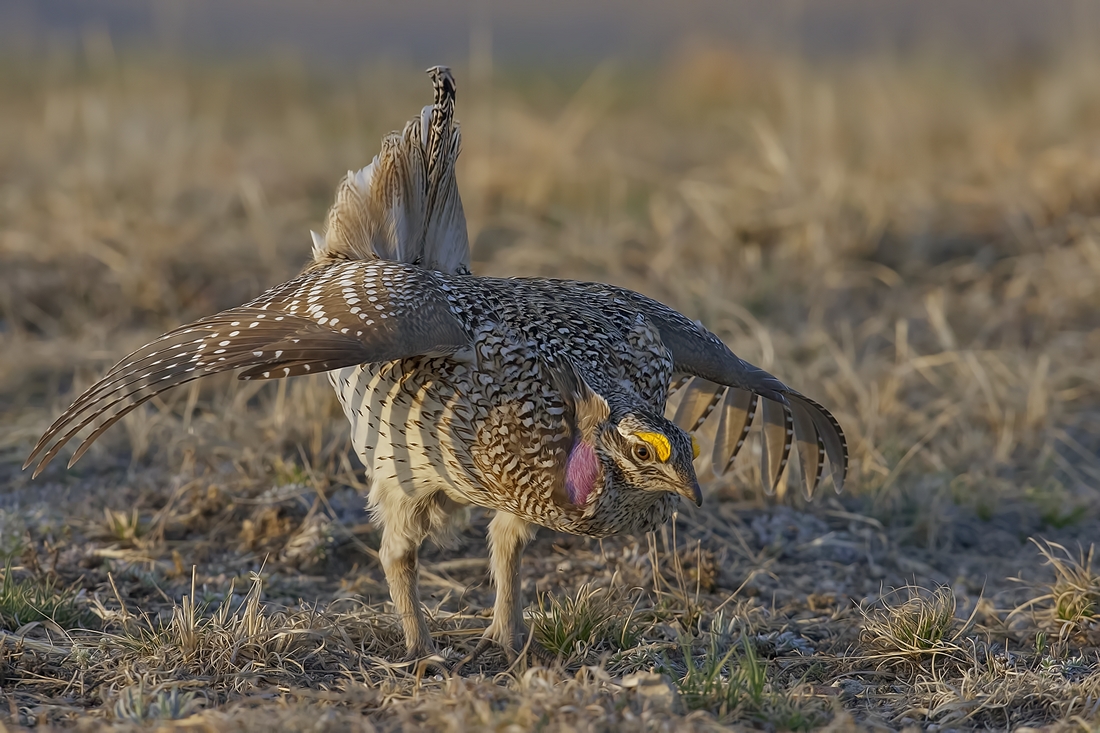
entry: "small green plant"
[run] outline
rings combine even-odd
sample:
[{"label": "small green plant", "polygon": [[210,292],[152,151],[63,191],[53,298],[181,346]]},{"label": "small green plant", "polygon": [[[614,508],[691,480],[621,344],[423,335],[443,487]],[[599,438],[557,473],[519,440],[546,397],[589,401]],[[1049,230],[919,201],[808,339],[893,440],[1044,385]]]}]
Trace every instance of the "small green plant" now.
[{"label": "small green plant", "polygon": [[592,652],[604,649],[620,649],[632,647],[637,643],[642,631],[640,618],[625,598],[604,588],[593,588],[588,584],[582,584],[574,595],[561,598],[551,594],[539,594],[538,607],[533,616],[531,625],[534,638],[547,650],[563,659],[575,658],[584,659]]},{"label": "small green plant", "polygon": [[0,562],[7,563],[13,559],[19,559],[26,547],[26,526],[20,518],[4,511],[0,511]]},{"label": "small green plant", "polygon": [[277,487],[292,486],[308,486],[310,483],[310,475],[303,467],[292,461],[285,461],[281,459],[276,459],[273,468],[273,485]]},{"label": "small green plant", "polygon": [[145,534],[146,527],[140,520],[138,511],[135,507],[130,513],[104,508],[104,533],[107,538],[128,546],[133,545]]},{"label": "small green plant", "polygon": [[663,671],[674,679],[685,708],[711,711],[722,720],[747,719],[770,728],[786,730],[805,730],[819,726],[824,720],[824,711],[815,706],[802,704],[789,690],[780,689],[769,680],[767,665],[758,655],[753,644],[743,632],[738,641],[723,651],[722,634],[708,634],[707,646],[702,654],[697,654],[689,637],[683,637],[680,642],[686,668],[683,676],[677,676],[667,659]]},{"label": "small green plant", "polygon": [[1025,496],[1035,505],[1044,524],[1049,527],[1060,529],[1078,524],[1087,516],[1089,507],[1074,498],[1070,491],[1058,480],[1051,478],[1040,487],[1030,487],[1025,490]]},{"label": "small green plant", "polygon": [[202,704],[194,691],[181,691],[179,687],[173,687],[166,689],[147,690],[142,683],[122,690],[113,707],[113,712],[116,719],[140,723],[148,721],[163,720],[179,720],[192,714]]},{"label": "small green plant", "polygon": [[0,585],[0,627],[12,632],[29,623],[49,621],[67,629],[89,625],[95,619],[80,605],[80,593],[73,587],[61,586],[53,576],[33,577],[16,580],[10,562],[5,566],[3,581]]},{"label": "small green plant", "polygon": [[709,647],[703,655],[694,655],[690,639],[685,638],[680,641],[686,665],[686,674],[679,680],[678,687],[685,706],[691,709],[703,709],[712,710],[722,718],[746,704],[758,708],[763,703],[766,684],[766,670],[756,654],[753,646],[742,636],[740,646],[743,652],[738,655],[738,645],[731,646],[723,655],[720,650],[715,637],[711,636]]}]

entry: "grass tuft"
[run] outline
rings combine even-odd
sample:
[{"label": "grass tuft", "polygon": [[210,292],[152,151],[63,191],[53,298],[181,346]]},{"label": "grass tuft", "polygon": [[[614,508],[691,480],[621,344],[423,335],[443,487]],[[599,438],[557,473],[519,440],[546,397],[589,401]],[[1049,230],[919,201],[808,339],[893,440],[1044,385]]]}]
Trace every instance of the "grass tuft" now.
[{"label": "grass tuft", "polygon": [[0,628],[15,632],[28,624],[39,622],[50,622],[63,629],[70,629],[90,626],[95,620],[82,603],[82,593],[73,586],[64,586],[52,575],[38,576],[16,579],[10,562],[5,566],[3,580],[0,584]]},{"label": "grass tuft", "polygon": [[560,596],[547,593],[538,595],[537,606],[530,620],[532,632],[536,641],[548,651],[564,660],[585,661],[602,651],[615,651],[635,646],[642,632],[642,619],[631,605],[625,594],[604,588],[594,588],[587,583],[580,585],[572,595]]},{"label": "grass tuft", "polygon": [[[881,599],[877,608],[859,607],[863,618],[863,625],[860,636],[861,643],[870,649],[873,657],[886,662],[918,664],[941,657],[958,658],[963,649],[959,643],[968,625],[961,623],[956,617],[957,604],[951,587],[939,586],[931,591],[911,584],[894,591]],[[900,603],[895,601],[896,596],[902,598]]]},{"label": "grass tuft", "polygon": [[262,602],[263,582],[258,574],[253,574],[250,587],[243,597],[234,596],[232,585],[220,604],[210,614],[197,600],[194,580],[189,594],[172,607],[167,623],[158,623],[146,617],[141,624],[116,639],[129,652],[114,663],[120,669],[133,668],[144,669],[151,684],[159,684],[182,678],[224,678],[239,690],[255,678],[280,678],[308,668],[318,658],[318,653],[333,630],[324,617],[306,612],[296,615],[271,610]]},{"label": "grass tuft", "polygon": [[1076,555],[1064,546],[1052,541],[1034,541],[1045,562],[1054,572],[1054,580],[1042,588],[1044,593],[1014,609],[1011,615],[1019,615],[1029,610],[1039,630],[1061,643],[1075,637],[1092,645],[1100,644],[1100,574],[1093,567],[1095,545],[1090,545],[1087,551],[1079,549]]}]

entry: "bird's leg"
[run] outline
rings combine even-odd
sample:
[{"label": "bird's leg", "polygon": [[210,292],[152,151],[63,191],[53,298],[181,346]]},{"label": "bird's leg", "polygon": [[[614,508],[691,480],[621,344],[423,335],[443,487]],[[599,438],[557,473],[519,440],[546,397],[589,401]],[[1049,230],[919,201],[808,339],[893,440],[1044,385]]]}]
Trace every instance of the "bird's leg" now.
[{"label": "bird's leg", "polygon": [[400,501],[396,506],[386,501],[375,505],[375,510],[384,525],[379,554],[392,600],[400,617],[406,641],[407,652],[410,658],[417,658],[433,654],[435,650],[420,601],[417,583],[418,577],[418,549],[428,531],[425,513],[421,507]]},{"label": "bird's leg", "polygon": [[493,620],[475,649],[452,669],[452,673],[457,673],[478,658],[494,643],[503,649],[511,661],[523,647],[526,633],[522,617],[520,566],[523,550],[535,533],[536,527],[513,515],[498,510],[489,525],[488,532],[490,555],[490,572],[496,591]]},{"label": "bird's leg", "polygon": [[384,532],[380,554],[391,597],[402,623],[408,655],[414,657],[430,655],[435,651],[419,596],[417,584],[418,576],[418,560],[417,555],[419,543],[414,544],[405,538],[397,536],[387,528]]},{"label": "bird's leg", "polygon": [[511,514],[498,511],[490,523],[488,530],[490,553],[490,571],[496,590],[493,619],[483,638],[497,643],[510,655],[522,648],[526,631],[522,616],[520,567],[522,554],[528,542],[533,538],[536,528],[527,522]]}]

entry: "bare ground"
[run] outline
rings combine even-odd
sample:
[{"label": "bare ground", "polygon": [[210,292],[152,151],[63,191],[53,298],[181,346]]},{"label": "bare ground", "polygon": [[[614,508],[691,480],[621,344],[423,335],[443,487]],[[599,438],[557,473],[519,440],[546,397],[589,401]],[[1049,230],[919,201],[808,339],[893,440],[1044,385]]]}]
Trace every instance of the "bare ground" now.
[{"label": "bare ground", "polygon": [[[828,66],[707,49],[644,72],[605,66],[582,80],[531,72],[459,89],[466,144],[460,174],[479,273],[603,279],[644,291],[704,321],[736,350],[832,408],[849,434],[853,472],[845,495],[763,497],[751,454],[727,477],[702,472],[707,499],[657,535],[595,541],[542,531],[525,558],[524,590],[537,639],[560,657],[557,665],[490,655],[460,676],[400,663],[402,642],[375,554],[378,539],[359,497],[363,479],[333,397],[322,379],[263,386],[216,378],[133,413],[69,471],[59,462],[34,481],[18,468],[35,439],[76,393],[119,357],[171,326],[241,302],[298,270],[342,171],[368,161],[381,137],[424,103],[427,81],[404,70],[373,68],[323,76],[287,63],[213,68],[99,54],[4,62],[0,93],[0,553],[6,561],[0,603],[0,726],[38,728],[644,730],[1046,727],[1090,731],[1100,724],[1100,579],[1088,553],[1100,530],[1100,59],[1086,52],[1012,68],[882,58]],[[450,538],[425,547],[422,586],[445,662],[469,650],[488,621],[484,512],[469,511]]]}]

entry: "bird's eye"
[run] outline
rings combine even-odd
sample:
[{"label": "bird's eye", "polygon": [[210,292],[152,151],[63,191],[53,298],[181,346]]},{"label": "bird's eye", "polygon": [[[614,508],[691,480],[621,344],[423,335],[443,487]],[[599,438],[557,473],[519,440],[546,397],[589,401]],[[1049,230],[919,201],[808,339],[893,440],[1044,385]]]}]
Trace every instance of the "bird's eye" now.
[{"label": "bird's eye", "polygon": [[648,462],[652,457],[653,453],[650,447],[646,444],[636,444],[633,449],[633,453],[636,459],[641,462]]}]

